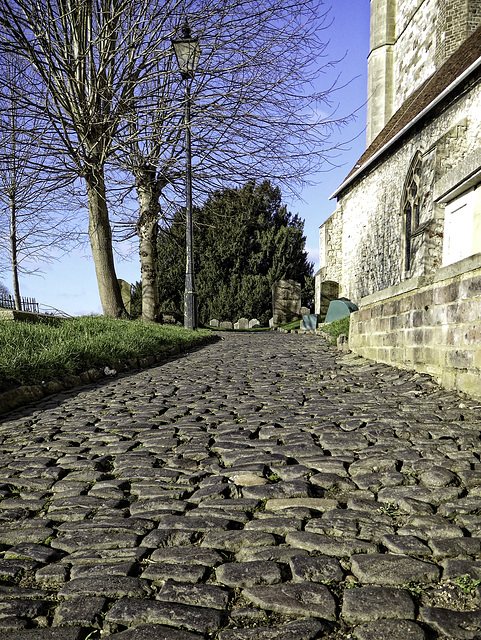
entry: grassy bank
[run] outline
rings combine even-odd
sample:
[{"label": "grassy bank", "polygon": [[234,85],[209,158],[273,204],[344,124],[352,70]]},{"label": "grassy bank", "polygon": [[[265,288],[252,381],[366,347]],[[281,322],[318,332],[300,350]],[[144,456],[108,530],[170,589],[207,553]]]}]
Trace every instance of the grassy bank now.
[{"label": "grassy bank", "polygon": [[93,367],[101,367],[112,364],[120,360],[151,355],[191,342],[200,336],[205,337],[209,332],[205,330],[194,332],[175,326],[143,324],[139,321],[117,320],[100,316],[89,316],[60,321],[56,326],[40,323],[34,324],[0,320],[0,387],[10,383],[30,384],[81,372]]},{"label": "grassy bank", "polygon": [[328,333],[332,336],[332,341],[334,345],[339,335],[344,334],[349,335],[350,316],[336,320],[327,324],[321,326],[322,331]]},{"label": "grassy bank", "polygon": [[[350,316],[331,322],[327,324],[323,324],[319,327],[322,331],[331,335],[332,337],[332,342],[334,345],[339,335],[344,334],[349,335]],[[296,320],[282,326],[283,329],[290,330],[295,330],[299,329],[300,321]]]}]

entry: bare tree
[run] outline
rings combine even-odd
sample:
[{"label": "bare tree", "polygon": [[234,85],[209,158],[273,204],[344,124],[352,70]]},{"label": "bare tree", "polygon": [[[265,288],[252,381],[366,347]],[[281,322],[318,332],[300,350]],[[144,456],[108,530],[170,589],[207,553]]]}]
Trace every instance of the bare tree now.
[{"label": "bare tree", "polygon": [[[336,63],[326,59],[328,42],[322,37],[329,22],[327,8],[318,0],[262,0],[212,0],[206,5],[193,1],[183,3],[183,17],[188,18],[193,33],[201,37],[202,59],[192,87],[193,116],[194,189],[199,200],[215,189],[252,180],[272,179],[281,184],[286,193],[297,193],[312,173],[328,166],[336,152],[330,141],[333,129],[342,126],[350,117],[332,116],[335,85],[325,83],[322,89],[316,89],[322,82],[325,71]],[[158,315],[156,245],[159,217],[169,203],[178,199],[185,177],[183,120],[185,97],[183,82],[170,53],[157,60],[155,80],[151,86],[134,94],[126,116],[129,125],[120,130],[118,162],[133,174],[139,200],[139,213],[135,225],[139,238],[142,284],[143,320],[154,321]],[[167,27],[165,38],[182,24],[175,14]]]},{"label": "bare tree", "polygon": [[29,90],[25,66],[9,56],[3,63],[3,90],[0,94],[0,254],[8,254],[11,267],[15,308],[22,309],[19,279],[19,273],[39,273],[39,263],[48,262],[65,252],[79,238],[72,226],[74,214],[65,189],[69,181],[68,176],[61,177],[59,172],[52,174],[45,153],[44,146],[49,134],[34,117],[24,113],[20,108],[18,97]]},{"label": "bare tree", "polygon": [[0,297],[5,297],[10,296],[10,293],[7,287],[7,286],[2,283],[0,283]]},{"label": "bare tree", "polygon": [[184,177],[182,122],[185,101],[183,84],[172,62],[171,39],[186,16],[195,34],[201,37],[203,53],[200,70],[192,87],[194,132],[194,183],[199,199],[216,187],[269,177],[295,191],[308,175],[330,159],[329,131],[343,120],[325,115],[334,87],[315,90],[314,85],[330,62],[326,60],[326,42],[321,38],[326,13],[320,0],[141,0],[132,4],[131,0],[0,0],[0,47],[27,62],[37,77],[36,90],[22,99],[22,110],[41,113],[55,134],[50,153],[60,161],[66,155],[69,169],[85,181],[89,212],[89,235],[103,310],[106,315],[119,316],[125,313],[115,273],[105,174],[107,164],[129,152],[129,160],[122,165],[133,173],[140,203],[140,214],[137,219],[145,294],[150,300],[145,319],[156,319],[155,241],[162,198],[166,204],[176,200]]},{"label": "bare tree", "polygon": [[158,57],[163,55],[165,38],[170,34],[164,23],[178,12],[182,0],[142,0],[138,3],[125,0],[0,0],[0,44],[4,51],[26,61],[37,75],[37,91],[22,100],[22,109],[42,114],[55,133],[56,145],[51,150],[54,155],[68,157],[71,169],[85,182],[89,209],[89,235],[103,312],[111,316],[123,316],[125,312],[115,271],[112,244],[112,235],[106,197],[105,164],[112,151],[112,144],[134,95],[140,85],[147,79]]},{"label": "bare tree", "polygon": [[172,59],[168,57],[162,61],[163,69],[157,68],[156,79],[151,86],[146,85],[144,95],[138,93],[128,114],[128,125],[123,136],[119,136],[119,146],[116,158],[121,167],[130,171],[135,181],[135,188],[138,200],[138,212],[134,223],[131,218],[126,226],[133,226],[138,237],[142,290],[142,321],[147,322],[159,321],[159,294],[158,285],[157,244],[162,195],[165,188],[175,183],[179,175],[183,175],[183,170],[179,170],[177,156],[182,153],[182,137],[183,131],[176,109],[172,111],[172,96],[177,92],[171,68]]}]

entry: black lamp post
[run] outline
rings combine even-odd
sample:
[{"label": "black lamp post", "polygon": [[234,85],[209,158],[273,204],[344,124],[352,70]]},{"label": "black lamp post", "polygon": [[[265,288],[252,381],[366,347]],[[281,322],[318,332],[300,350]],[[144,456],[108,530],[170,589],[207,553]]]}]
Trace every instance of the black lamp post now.
[{"label": "black lamp post", "polygon": [[200,55],[199,38],[191,38],[191,31],[186,18],[182,30],[182,37],[171,41],[182,77],[185,81],[185,109],[184,114],[186,157],[186,268],[184,310],[184,327],[193,330],[197,329],[197,305],[194,278],[193,239],[192,198],[192,179],[190,115],[191,99],[190,86],[193,79]]}]

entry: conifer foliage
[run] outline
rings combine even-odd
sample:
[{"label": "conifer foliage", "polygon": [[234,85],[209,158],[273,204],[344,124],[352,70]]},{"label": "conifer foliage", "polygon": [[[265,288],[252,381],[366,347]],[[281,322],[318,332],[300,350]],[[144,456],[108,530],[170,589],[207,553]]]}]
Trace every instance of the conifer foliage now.
[{"label": "conifer foliage", "polygon": [[[194,209],[194,258],[199,322],[207,324],[211,318],[234,321],[241,317],[256,318],[263,324],[267,324],[272,312],[271,289],[273,283],[281,279],[295,279],[308,293],[312,287],[313,264],[308,261],[303,232],[304,222],[296,215],[291,214],[283,204],[280,190],[267,180],[259,184],[249,182],[241,188],[229,188],[216,192],[208,198],[203,207]],[[159,236],[159,263],[160,305],[164,312],[183,313],[183,305],[185,270],[185,212],[180,210],[176,214],[169,229],[164,229]]]}]

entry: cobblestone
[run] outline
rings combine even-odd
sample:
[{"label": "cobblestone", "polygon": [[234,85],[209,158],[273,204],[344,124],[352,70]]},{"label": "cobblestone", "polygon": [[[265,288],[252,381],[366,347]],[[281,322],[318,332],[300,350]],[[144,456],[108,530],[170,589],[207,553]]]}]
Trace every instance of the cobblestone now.
[{"label": "cobblestone", "polygon": [[437,387],[428,376],[402,371],[337,352],[319,336],[272,333],[224,334],[223,340],[148,368],[47,397],[3,416],[0,428],[0,637],[9,640],[267,640],[474,640],[481,637],[481,406]]}]

